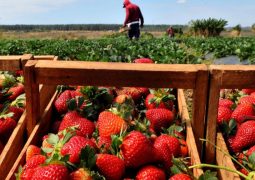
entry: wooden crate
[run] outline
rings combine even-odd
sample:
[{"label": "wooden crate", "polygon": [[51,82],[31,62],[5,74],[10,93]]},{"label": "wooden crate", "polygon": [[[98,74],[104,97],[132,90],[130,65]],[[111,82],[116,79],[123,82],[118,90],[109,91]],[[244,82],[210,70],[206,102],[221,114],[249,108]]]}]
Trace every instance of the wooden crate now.
[{"label": "wooden crate", "polygon": [[[47,134],[51,120],[53,102],[54,100],[54,96],[45,110],[42,117],[40,116],[38,102],[40,101],[38,88],[38,84],[61,85],[59,84],[75,85],[110,86],[125,87],[129,86],[150,87],[158,88],[163,87],[194,89],[193,108],[193,116],[196,121],[190,121],[184,96],[182,90],[178,90],[178,104],[181,117],[187,121],[187,139],[192,161],[195,164],[199,164],[200,160],[195,141],[195,135],[193,134],[192,127],[196,127],[197,138],[204,136],[204,123],[205,107],[207,96],[207,91],[208,71],[206,65],[177,65],[143,64],[109,63],[90,62],[60,61],[57,62],[41,61],[36,62],[30,61],[26,64],[25,78],[26,82],[30,83],[30,86],[26,86],[27,98],[27,115],[28,121],[27,128],[32,133],[21,152],[7,178],[8,179],[14,178],[14,172],[17,172],[17,168],[25,163],[25,154],[27,147],[31,144],[37,144],[41,139],[43,135]],[[202,170],[196,169],[195,168],[194,173],[198,177],[202,172]]]},{"label": "wooden crate", "polygon": [[[0,155],[0,179],[4,179],[7,175],[13,164],[18,156],[24,145],[28,137],[26,129],[26,111],[25,111],[17,123],[17,125]],[[29,54],[25,54],[27,55],[17,56],[0,56],[0,70],[7,71],[14,71],[21,70],[23,67],[24,63],[28,60],[34,59],[33,58],[33,56]],[[55,90],[55,86],[40,86],[40,98],[42,99],[41,104],[41,111],[44,111],[43,110],[53,94]]]},{"label": "wooden crate", "polygon": [[[220,89],[234,89],[251,88],[255,88],[255,82],[254,84],[255,76],[255,66],[251,65],[250,66],[242,65],[211,65],[210,68],[210,79],[209,86],[210,88],[208,104],[206,139],[222,148],[223,150],[227,151],[227,147],[225,142],[221,133],[217,133],[217,121],[216,123],[217,116],[218,106],[220,94]],[[217,165],[222,165],[228,167],[234,168],[232,160],[219,151],[215,149],[212,145],[207,143],[205,150],[205,156],[206,162],[210,163],[214,163],[216,159]],[[220,171],[220,176],[224,179],[239,179],[241,178],[232,173],[226,172],[228,171]]]}]

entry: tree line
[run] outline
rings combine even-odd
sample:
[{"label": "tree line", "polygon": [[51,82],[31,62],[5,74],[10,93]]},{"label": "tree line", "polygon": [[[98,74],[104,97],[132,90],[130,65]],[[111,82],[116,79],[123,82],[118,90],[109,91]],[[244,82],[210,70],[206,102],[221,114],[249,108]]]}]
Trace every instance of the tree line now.
[{"label": "tree line", "polygon": [[[27,31],[25,32],[34,31],[51,31],[55,30],[64,31],[76,31],[74,30],[81,31],[111,31],[117,31],[123,25],[119,24],[63,24],[43,25],[32,25],[22,24],[18,24],[16,25],[0,25],[0,29],[4,31]],[[161,32],[166,30],[170,25],[165,24],[161,24],[163,25],[145,25],[143,30],[146,31],[157,31]],[[185,27],[184,25],[171,25],[173,27],[177,29],[181,29]]]}]

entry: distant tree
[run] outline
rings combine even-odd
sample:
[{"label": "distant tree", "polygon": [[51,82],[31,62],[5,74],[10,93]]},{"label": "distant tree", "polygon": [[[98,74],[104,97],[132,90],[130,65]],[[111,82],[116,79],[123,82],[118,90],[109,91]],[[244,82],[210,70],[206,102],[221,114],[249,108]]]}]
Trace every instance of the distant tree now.
[{"label": "distant tree", "polygon": [[208,18],[210,19],[193,20],[190,22],[189,23],[189,27],[192,34],[196,36],[210,37],[213,36],[219,36],[222,31],[223,31],[225,26],[226,26],[228,22],[226,20],[222,19]]},{"label": "distant tree", "polygon": [[255,33],[255,23],[254,23],[251,28],[252,28],[252,29]]}]

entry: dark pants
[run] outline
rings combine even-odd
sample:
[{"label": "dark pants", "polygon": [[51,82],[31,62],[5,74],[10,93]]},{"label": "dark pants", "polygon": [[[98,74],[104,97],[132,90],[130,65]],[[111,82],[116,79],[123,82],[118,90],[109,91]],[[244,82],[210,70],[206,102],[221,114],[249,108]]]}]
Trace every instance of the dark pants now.
[{"label": "dark pants", "polygon": [[134,36],[137,40],[140,36],[140,32],[139,23],[134,24],[130,25],[130,28],[128,32],[128,37],[131,39],[133,39]]}]

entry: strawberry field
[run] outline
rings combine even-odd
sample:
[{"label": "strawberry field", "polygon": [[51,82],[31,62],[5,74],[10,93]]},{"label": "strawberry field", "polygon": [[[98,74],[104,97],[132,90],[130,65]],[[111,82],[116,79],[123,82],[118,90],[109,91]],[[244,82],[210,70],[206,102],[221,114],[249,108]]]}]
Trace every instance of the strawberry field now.
[{"label": "strawberry field", "polygon": [[158,63],[175,64],[202,64],[207,54],[212,53],[213,57],[210,58],[212,59],[229,56],[230,55],[238,56],[242,60],[249,60],[250,63],[254,63],[255,55],[255,38],[250,37],[232,38],[177,38],[173,39],[163,38],[143,38],[138,41],[130,41],[123,37],[119,37],[115,38],[105,38],[97,40],[0,40],[0,55],[16,55],[30,53],[37,55],[53,54],[57,56],[61,59],[72,60],[101,61],[122,62],[129,62],[133,59],[141,57],[147,57],[153,59]]}]

